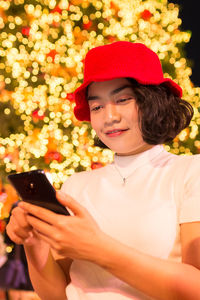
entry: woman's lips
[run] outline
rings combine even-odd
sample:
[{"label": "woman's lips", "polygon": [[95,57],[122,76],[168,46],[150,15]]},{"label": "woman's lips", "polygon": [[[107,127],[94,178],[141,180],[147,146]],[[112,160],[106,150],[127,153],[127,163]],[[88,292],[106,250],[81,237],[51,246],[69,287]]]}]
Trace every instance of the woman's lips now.
[{"label": "woman's lips", "polygon": [[110,137],[114,137],[118,136],[122,134],[129,129],[115,129],[113,130],[108,131],[107,130],[106,135]]}]

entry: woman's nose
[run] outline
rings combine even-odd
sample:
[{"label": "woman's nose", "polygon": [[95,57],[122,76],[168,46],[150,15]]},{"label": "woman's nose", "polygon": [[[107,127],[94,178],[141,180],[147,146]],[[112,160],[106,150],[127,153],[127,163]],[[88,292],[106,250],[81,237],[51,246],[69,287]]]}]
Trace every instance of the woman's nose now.
[{"label": "woman's nose", "polygon": [[105,122],[121,121],[119,120],[121,120],[121,116],[119,110],[119,109],[116,105],[115,103],[110,103],[105,106]]}]

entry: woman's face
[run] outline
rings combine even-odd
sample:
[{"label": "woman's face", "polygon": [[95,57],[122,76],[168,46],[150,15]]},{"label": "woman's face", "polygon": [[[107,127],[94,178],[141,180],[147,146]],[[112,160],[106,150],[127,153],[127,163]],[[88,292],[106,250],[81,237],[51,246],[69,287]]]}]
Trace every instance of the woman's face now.
[{"label": "woman's face", "polygon": [[139,128],[138,119],[138,106],[137,106],[133,90],[129,81],[124,78],[119,78],[117,79],[101,82],[95,82],[91,83],[88,89],[88,101],[90,109],[91,124],[97,135],[102,142],[112,150],[116,152],[119,155],[129,155],[139,153],[151,147],[151,146],[144,142]]}]

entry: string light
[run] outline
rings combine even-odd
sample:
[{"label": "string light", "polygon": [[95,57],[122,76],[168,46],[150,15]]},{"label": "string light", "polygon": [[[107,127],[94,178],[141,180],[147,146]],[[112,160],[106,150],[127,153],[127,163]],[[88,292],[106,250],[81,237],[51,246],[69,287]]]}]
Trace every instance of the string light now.
[{"label": "string light", "polygon": [[[10,102],[16,115],[24,125],[18,127],[6,137],[0,137],[0,156],[5,174],[14,171],[26,171],[41,167],[50,171],[55,187],[59,188],[66,178],[77,171],[90,170],[93,162],[104,165],[112,161],[113,153],[109,150],[103,150],[94,146],[93,140],[95,133],[87,123],[82,123],[76,120],[73,114],[74,103],[72,93],[81,83],[83,79],[83,60],[88,50],[96,46],[120,40],[125,40],[144,43],[158,54],[163,66],[164,74],[174,80],[183,87],[183,98],[191,102],[196,110],[189,129],[183,130],[171,145],[165,145],[167,151],[178,154],[187,154],[198,153],[200,148],[199,126],[200,122],[199,107],[200,88],[194,88],[190,80],[191,70],[181,52],[182,44],[189,42],[191,33],[180,31],[181,21],[179,17],[179,8],[166,0],[150,0],[146,1],[138,0],[101,0],[42,1],[38,0],[28,4],[22,0],[9,1],[9,0],[0,1],[0,53],[1,57],[0,70],[0,87],[1,91],[0,102],[5,103]],[[4,107],[4,115],[12,118],[13,111],[8,107]],[[14,5],[18,15],[12,16],[11,12]]]}]

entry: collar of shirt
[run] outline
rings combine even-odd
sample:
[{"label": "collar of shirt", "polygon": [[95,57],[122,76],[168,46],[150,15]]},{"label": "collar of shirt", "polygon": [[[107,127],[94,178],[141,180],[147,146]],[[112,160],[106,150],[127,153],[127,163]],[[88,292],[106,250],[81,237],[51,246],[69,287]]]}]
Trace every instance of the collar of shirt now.
[{"label": "collar of shirt", "polygon": [[163,145],[157,145],[141,153],[135,155],[125,156],[119,156],[115,154],[114,157],[114,161],[112,164],[118,171],[120,173],[123,178],[127,178],[132,175],[132,174],[135,170],[143,165],[144,165],[151,161],[156,157],[162,152],[164,151],[164,149]]}]

